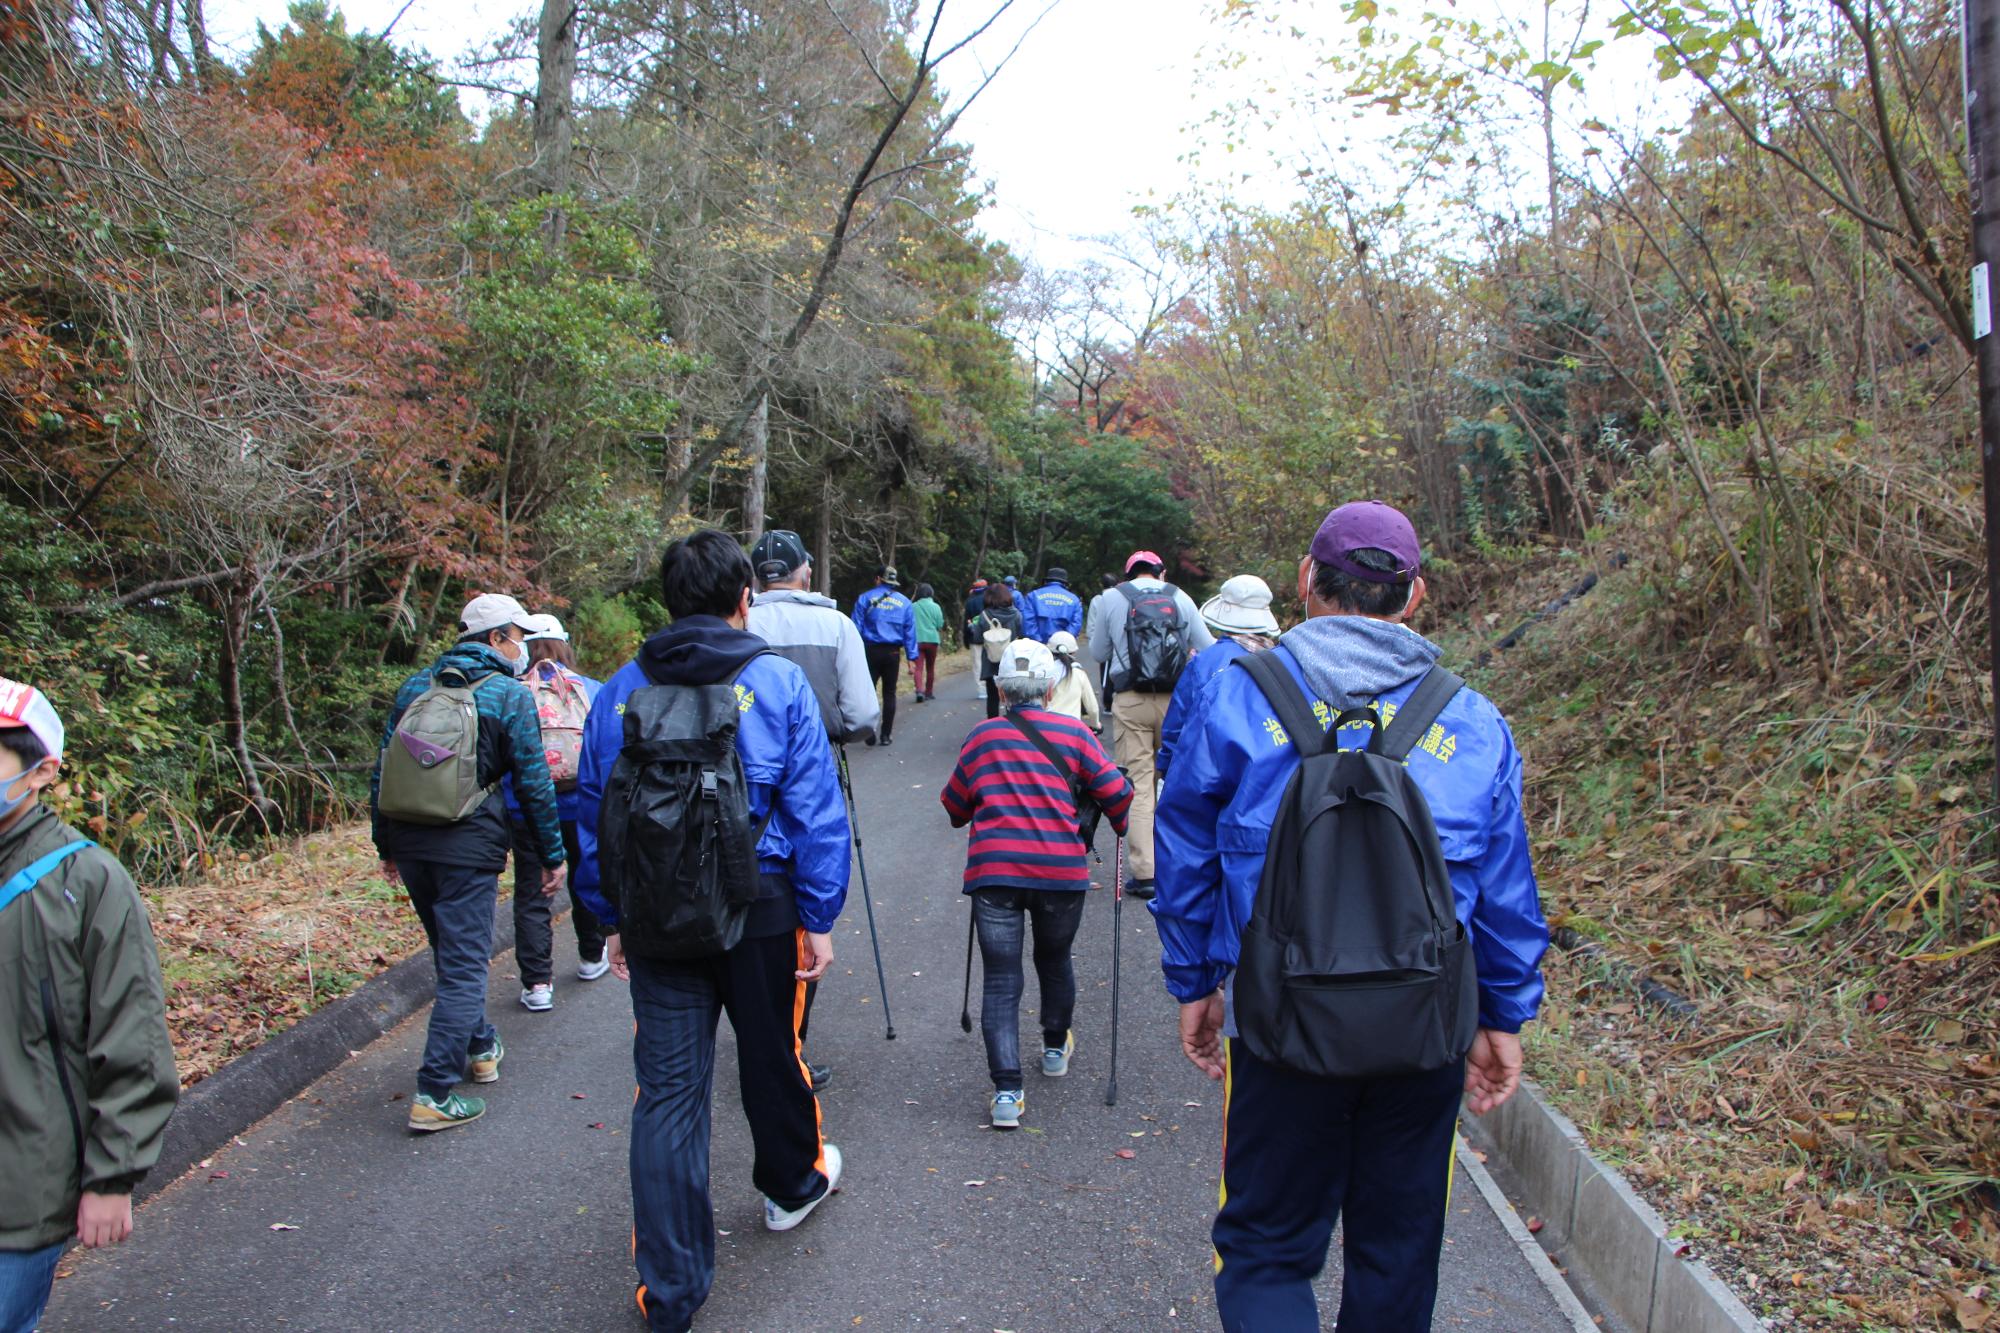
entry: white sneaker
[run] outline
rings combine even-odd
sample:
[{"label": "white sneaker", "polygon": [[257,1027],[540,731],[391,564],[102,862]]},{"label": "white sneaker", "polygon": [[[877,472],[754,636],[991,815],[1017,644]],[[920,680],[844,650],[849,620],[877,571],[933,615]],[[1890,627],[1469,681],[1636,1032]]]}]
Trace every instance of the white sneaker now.
[{"label": "white sneaker", "polygon": [[765,1223],[767,1229],[776,1232],[788,1231],[803,1222],[817,1206],[838,1189],[842,1173],[843,1160],[839,1149],[831,1143],[825,1143],[823,1149],[828,1187],[821,1195],[796,1209],[785,1209],[767,1197],[764,1201]]},{"label": "white sneaker", "polygon": [[541,1012],[551,1010],[553,1006],[553,996],[552,985],[547,982],[522,989],[520,997],[520,1001],[523,1006],[531,1011]]},{"label": "white sneaker", "polygon": [[589,981],[601,978],[610,972],[608,950],[595,961],[580,959],[576,974],[580,980]]}]

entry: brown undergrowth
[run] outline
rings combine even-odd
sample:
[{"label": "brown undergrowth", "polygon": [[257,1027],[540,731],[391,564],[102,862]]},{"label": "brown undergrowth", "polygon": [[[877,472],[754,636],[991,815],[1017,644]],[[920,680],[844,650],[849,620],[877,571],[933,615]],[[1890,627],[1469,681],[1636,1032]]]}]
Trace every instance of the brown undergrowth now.
[{"label": "brown undergrowth", "polygon": [[167,990],[167,1015],[182,1083],[190,1085],[324,1005],[351,992],[375,974],[424,946],[423,932],[403,892],[383,881],[365,825],[354,824],[273,847],[254,859],[246,854],[189,882],[147,892]]},{"label": "brown undergrowth", "polygon": [[[1605,1159],[1620,1165],[1670,1222],[1774,1328],[2000,1328],[2000,967],[2000,898],[1982,833],[1990,824],[1991,748],[1984,721],[1955,716],[1946,700],[1980,699],[1976,682],[1933,642],[1850,663],[1827,691],[1807,677],[1705,660],[1707,644],[1660,645],[1638,576],[1616,575],[1472,678],[1509,714],[1528,765],[1528,799],[1545,907],[1570,949],[1550,951],[1546,1009],[1529,1036],[1529,1070]],[[1503,606],[1442,632],[1458,656],[1564,590],[1582,571],[1568,561],[1534,560],[1474,604]],[[1647,977],[1694,1003],[1694,1017],[1679,1017],[1639,993]]]}]

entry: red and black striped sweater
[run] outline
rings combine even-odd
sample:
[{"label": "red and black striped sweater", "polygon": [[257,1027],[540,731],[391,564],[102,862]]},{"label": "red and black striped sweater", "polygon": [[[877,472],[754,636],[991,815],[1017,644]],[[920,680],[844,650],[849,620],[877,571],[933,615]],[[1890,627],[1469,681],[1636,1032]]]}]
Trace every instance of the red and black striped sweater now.
[{"label": "red and black striped sweater", "polygon": [[[964,879],[965,891],[1004,887],[1082,891],[1090,881],[1085,849],[1077,834],[1075,805],[1066,780],[1021,730],[1005,717],[982,722],[965,739],[955,768],[940,797],[954,827],[972,826]],[[1019,710],[1063,756],[1079,779],[1078,786],[1098,802],[1116,832],[1123,837],[1133,794],[1132,787],[1106,755],[1095,735],[1074,719],[1031,707]]]}]

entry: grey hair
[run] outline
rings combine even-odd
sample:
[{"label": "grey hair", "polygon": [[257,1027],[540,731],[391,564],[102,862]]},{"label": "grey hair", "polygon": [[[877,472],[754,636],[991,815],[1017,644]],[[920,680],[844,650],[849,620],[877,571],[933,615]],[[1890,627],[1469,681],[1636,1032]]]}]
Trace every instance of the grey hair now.
[{"label": "grey hair", "polygon": [[1004,701],[1010,706],[1018,706],[1043,702],[1048,696],[1052,687],[1051,683],[1046,683],[1034,676],[1004,676],[997,678],[998,689]]},{"label": "grey hair", "polygon": [[812,563],[810,558],[787,573],[775,579],[759,579],[760,590],[768,590],[801,582],[809,589],[810,581],[808,574]]}]

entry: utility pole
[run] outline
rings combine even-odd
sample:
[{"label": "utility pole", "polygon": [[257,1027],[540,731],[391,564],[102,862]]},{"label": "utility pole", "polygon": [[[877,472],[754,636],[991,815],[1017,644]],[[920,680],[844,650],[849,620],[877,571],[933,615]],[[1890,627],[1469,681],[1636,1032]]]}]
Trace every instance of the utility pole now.
[{"label": "utility pole", "polygon": [[[2000,0],[1962,0],[1962,51],[1968,139],[1968,177],[1972,209],[1973,260],[1971,306],[1977,371],[1986,522],[1990,632],[1995,708],[2000,711],[2000,612],[1994,604],[2000,593],[2000,339],[1993,335],[1993,270],[2000,265]],[[2000,713],[1995,713],[1996,800],[2000,802]]]}]

